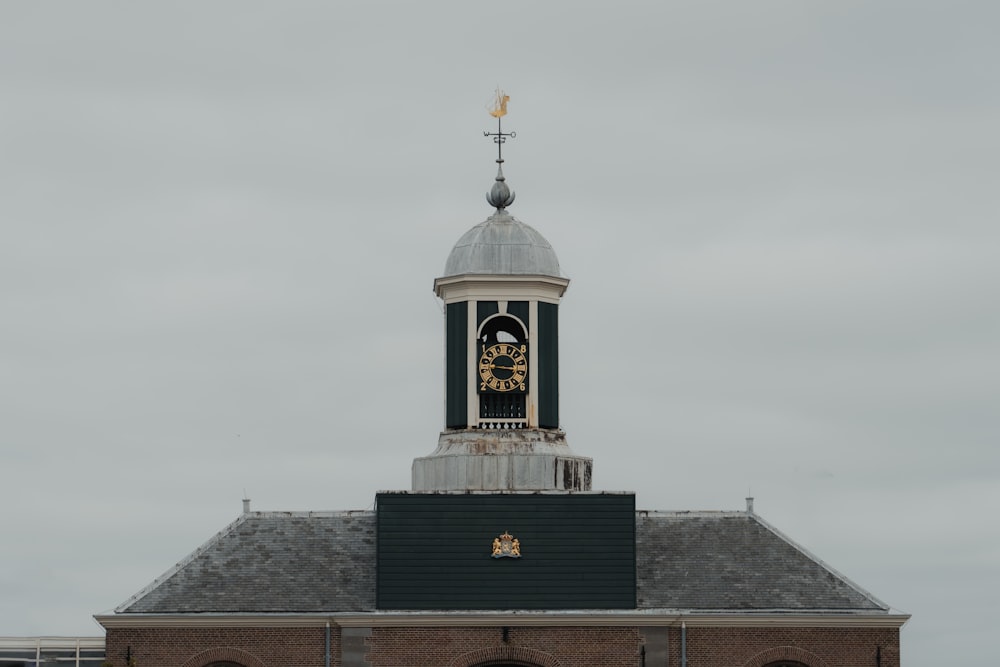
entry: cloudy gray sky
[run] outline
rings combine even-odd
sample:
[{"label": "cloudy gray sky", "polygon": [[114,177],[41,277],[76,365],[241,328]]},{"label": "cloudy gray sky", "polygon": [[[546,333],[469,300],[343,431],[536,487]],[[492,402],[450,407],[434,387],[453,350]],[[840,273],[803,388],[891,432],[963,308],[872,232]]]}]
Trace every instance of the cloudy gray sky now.
[{"label": "cloudy gray sky", "polygon": [[8,2],[0,6],[0,470],[6,491],[0,514],[0,635],[99,634],[92,616],[122,602],[236,517],[245,488],[255,509],[322,510],[368,508],[377,490],[408,488],[410,460],[433,451],[442,419],[442,314],[430,288],[455,239],[490,213],[483,197],[495,174],[485,105],[497,83],[511,94],[506,173],[519,198],[510,211],[552,241],[571,284],[562,308],[563,419],[573,450],[595,459],[595,488],[635,490],[646,509],[741,509],[749,489],[762,516],[897,610],[914,615],[901,634],[907,666],[992,664],[1000,575],[1000,454],[1000,280],[998,206],[1000,12],[994,2],[484,2],[445,3],[261,3]]}]

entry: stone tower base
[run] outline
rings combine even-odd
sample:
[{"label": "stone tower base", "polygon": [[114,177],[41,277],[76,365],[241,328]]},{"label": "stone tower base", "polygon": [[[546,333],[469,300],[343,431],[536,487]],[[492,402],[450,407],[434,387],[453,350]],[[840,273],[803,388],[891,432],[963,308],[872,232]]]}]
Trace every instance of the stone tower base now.
[{"label": "stone tower base", "polygon": [[440,434],[438,446],[434,453],[414,460],[412,470],[412,491],[417,492],[444,491],[591,491],[592,459],[575,455],[566,443],[565,432],[545,429],[519,429],[503,430],[467,429],[445,431]]}]

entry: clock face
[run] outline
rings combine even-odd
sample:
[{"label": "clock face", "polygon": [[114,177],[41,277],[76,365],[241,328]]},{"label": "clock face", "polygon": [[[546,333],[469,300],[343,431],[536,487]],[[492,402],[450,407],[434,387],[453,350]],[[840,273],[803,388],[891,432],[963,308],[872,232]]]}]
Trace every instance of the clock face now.
[{"label": "clock face", "polygon": [[527,374],[527,366],[526,345],[505,343],[500,343],[484,348],[479,361],[480,392],[494,391],[499,392],[526,392],[525,382]]}]

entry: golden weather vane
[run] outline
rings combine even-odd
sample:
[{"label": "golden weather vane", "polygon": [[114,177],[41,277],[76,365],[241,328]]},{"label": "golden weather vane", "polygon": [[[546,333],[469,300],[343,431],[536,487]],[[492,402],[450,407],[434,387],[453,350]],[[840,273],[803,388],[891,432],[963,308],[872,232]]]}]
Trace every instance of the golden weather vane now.
[{"label": "golden weather vane", "polygon": [[496,160],[498,167],[497,175],[494,184],[486,197],[488,202],[500,212],[512,204],[515,198],[514,192],[507,186],[502,170],[503,161],[502,154],[502,147],[508,137],[512,138],[516,136],[515,132],[503,133],[501,125],[502,119],[507,113],[507,105],[510,98],[497,86],[494,102],[487,108],[491,116],[497,119],[497,131],[493,133],[484,130],[484,136],[492,137],[498,148],[498,156]]},{"label": "golden weather vane", "polygon": [[507,114],[507,104],[510,98],[508,94],[507,96],[499,87],[496,89],[494,101],[489,109],[490,115],[496,118],[499,118]]},{"label": "golden weather vane", "polygon": [[498,147],[498,156],[497,163],[502,165],[502,146],[505,142],[507,137],[516,137],[516,132],[503,133],[501,127],[501,118],[507,114],[507,105],[511,96],[505,94],[503,90],[497,87],[493,101],[488,107],[488,111],[490,115],[497,119],[498,124],[496,133],[484,132],[484,136],[492,136]]}]

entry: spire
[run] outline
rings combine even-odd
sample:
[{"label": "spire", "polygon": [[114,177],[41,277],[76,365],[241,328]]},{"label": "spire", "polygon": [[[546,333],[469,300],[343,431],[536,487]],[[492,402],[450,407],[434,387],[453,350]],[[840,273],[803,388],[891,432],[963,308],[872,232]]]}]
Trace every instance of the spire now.
[{"label": "spire", "polygon": [[515,138],[516,132],[503,133],[501,126],[501,119],[507,112],[507,104],[510,97],[497,87],[494,104],[488,113],[496,118],[498,124],[496,133],[484,132],[484,136],[492,136],[498,148],[498,157],[496,161],[498,165],[498,171],[493,186],[486,196],[488,203],[496,208],[498,212],[503,210],[514,202],[515,194],[506,183],[502,170],[502,165],[504,161],[502,157],[502,147],[508,137]]}]

